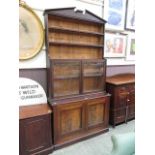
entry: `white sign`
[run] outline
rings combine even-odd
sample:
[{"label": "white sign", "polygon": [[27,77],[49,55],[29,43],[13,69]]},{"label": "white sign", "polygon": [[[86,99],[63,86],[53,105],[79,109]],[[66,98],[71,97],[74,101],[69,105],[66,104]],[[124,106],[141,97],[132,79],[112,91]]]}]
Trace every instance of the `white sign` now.
[{"label": "white sign", "polygon": [[46,104],[47,103],[47,99],[46,94],[44,90],[41,85],[37,82],[33,80],[26,78],[19,78],[19,104],[20,106],[27,105],[41,104],[44,103]]}]

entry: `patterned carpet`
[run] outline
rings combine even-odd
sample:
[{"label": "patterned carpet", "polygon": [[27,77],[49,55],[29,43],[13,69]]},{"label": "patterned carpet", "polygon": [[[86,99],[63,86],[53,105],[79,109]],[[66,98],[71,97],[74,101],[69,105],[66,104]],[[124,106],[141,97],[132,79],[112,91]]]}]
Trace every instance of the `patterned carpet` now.
[{"label": "patterned carpet", "polygon": [[125,123],[117,126],[114,128],[110,127],[109,132],[102,134],[93,138],[88,139],[84,141],[80,142],[77,143],[56,151],[49,155],[109,155],[110,151],[111,153],[112,148],[111,135],[114,134],[120,133],[124,133],[132,131],[136,130],[135,129],[135,120],[132,121],[129,121],[126,125]]}]

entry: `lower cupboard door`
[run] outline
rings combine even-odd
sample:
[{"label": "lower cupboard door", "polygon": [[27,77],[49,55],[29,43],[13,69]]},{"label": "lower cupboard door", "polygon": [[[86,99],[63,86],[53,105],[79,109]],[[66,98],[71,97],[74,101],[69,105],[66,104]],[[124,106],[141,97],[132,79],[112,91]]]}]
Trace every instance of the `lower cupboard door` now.
[{"label": "lower cupboard door", "polygon": [[88,101],[86,113],[86,120],[87,128],[90,129],[98,127],[106,127],[108,126],[109,116],[109,104],[106,98],[99,98],[101,99],[96,99]]}]

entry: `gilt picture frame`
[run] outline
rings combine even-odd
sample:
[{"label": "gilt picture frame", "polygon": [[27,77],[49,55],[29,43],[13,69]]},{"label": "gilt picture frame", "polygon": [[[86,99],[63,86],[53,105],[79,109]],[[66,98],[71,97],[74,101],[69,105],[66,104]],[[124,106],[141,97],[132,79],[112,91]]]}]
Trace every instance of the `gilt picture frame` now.
[{"label": "gilt picture frame", "polygon": [[37,15],[25,2],[21,2],[20,4],[19,2],[19,60],[26,60],[32,58],[38,54],[41,50],[43,46],[44,42],[44,29],[42,23],[40,19]]}]

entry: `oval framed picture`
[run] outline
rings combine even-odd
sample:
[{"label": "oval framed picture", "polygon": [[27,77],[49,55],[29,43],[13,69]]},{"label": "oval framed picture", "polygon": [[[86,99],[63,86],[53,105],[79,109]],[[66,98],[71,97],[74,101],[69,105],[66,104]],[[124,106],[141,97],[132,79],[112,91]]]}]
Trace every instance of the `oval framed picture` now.
[{"label": "oval framed picture", "polygon": [[28,6],[24,3],[20,4],[19,5],[19,59],[21,60],[25,60],[29,59],[33,57],[39,53],[43,46],[44,40],[44,29],[42,24],[39,18],[33,10]]}]

